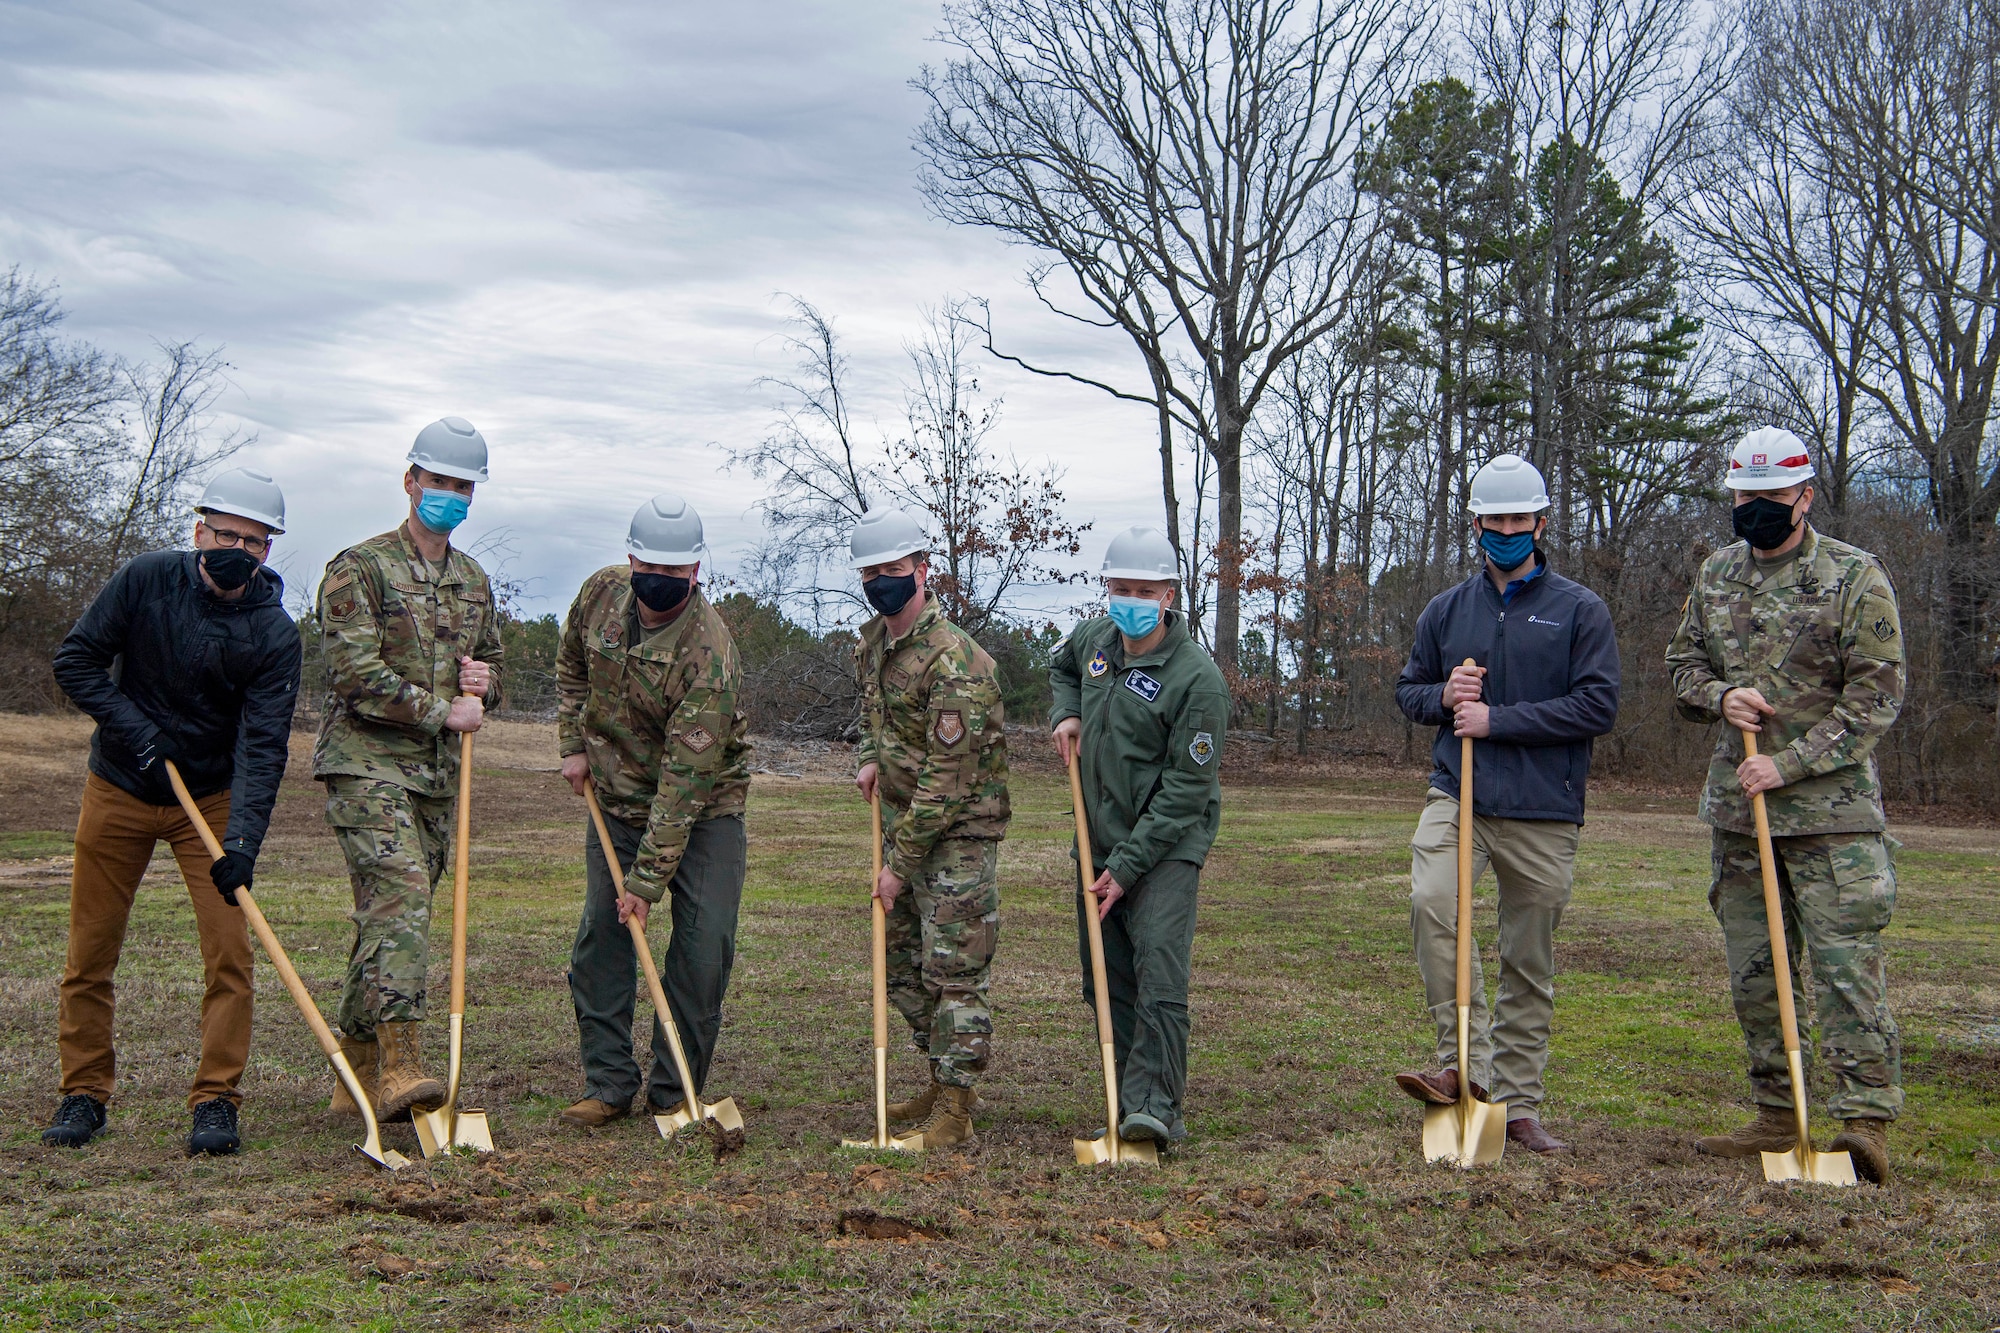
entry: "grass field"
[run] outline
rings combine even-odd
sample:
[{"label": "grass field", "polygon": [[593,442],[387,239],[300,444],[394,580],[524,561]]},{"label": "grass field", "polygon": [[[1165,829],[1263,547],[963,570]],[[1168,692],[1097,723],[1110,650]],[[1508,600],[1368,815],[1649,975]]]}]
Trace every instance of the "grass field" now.
[{"label": "grass field", "polygon": [[[1422,774],[1389,772],[1228,786],[1223,833],[1205,877],[1196,955],[1189,1144],[1159,1171],[1074,1168],[1068,1143],[1101,1113],[1089,1014],[1077,1000],[1066,795],[1046,761],[1023,755],[1003,865],[1003,931],[993,979],[996,1059],[976,1146],[940,1159],[843,1154],[836,1141],[869,1128],[864,808],[822,768],[758,779],[736,976],[710,1095],[734,1095],[749,1121],[745,1147],[721,1159],[706,1137],[667,1144],[642,1120],[583,1135],[554,1120],[581,1088],[564,973],[580,888],[581,810],[552,772],[545,731],[501,726],[483,738],[474,821],[468,1102],[488,1108],[500,1152],[377,1174],[351,1152],[355,1129],[326,1115],[328,1071],[269,967],[263,966],[240,1157],[190,1162],[181,1155],[201,975],[184,891],[163,856],[142,889],[119,979],[120,1084],[109,1133],[81,1153],[43,1150],[37,1136],[58,1099],[54,1009],[66,929],[67,860],[85,727],[0,717],[0,1328],[821,1330],[1370,1328],[1990,1329],[2000,1322],[2000,838],[1987,830],[1904,827],[1891,994],[1904,1035],[1909,1110],[1892,1134],[1898,1183],[1843,1191],[1765,1185],[1756,1166],[1698,1157],[1691,1139],[1742,1117],[1746,1088],[1718,934],[1706,909],[1707,843],[1683,796],[1623,792],[1596,796],[1564,930],[1547,1119],[1578,1151],[1553,1162],[1518,1153],[1473,1174],[1423,1164],[1418,1115],[1387,1075],[1422,1063],[1430,1041],[1407,936],[1407,850]],[[349,939],[347,885],[300,750],[259,873],[259,899],[329,1013]],[[917,1060],[898,1055],[897,1088],[915,1087]]]}]

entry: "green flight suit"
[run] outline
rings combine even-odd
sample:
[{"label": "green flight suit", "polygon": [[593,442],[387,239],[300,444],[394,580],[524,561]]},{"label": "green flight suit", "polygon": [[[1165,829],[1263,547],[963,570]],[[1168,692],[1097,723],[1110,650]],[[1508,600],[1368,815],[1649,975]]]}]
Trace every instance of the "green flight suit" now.
[{"label": "green flight suit", "polygon": [[[1122,1113],[1141,1112],[1161,1121],[1175,1140],[1185,1136],[1183,1111],[1189,1027],[1188,995],[1199,871],[1220,825],[1219,772],[1230,699],[1220,669],[1188,635],[1185,616],[1168,610],[1166,636],[1153,653],[1127,660],[1122,635],[1107,616],[1078,625],[1051,657],[1052,726],[1074,716],[1081,719],[1080,768],[1094,864],[1127,890],[1102,923]],[[1078,925],[1086,1003],[1095,1003],[1082,911],[1095,909],[1079,894]]]},{"label": "green flight suit", "polygon": [[[1905,681],[1899,615],[1894,588],[1876,556],[1808,529],[1799,548],[1775,561],[1759,560],[1741,540],[1719,550],[1706,560],[1667,655],[1682,716],[1702,724],[1719,721],[1722,697],[1730,688],[1753,687],[1778,711],[1763,720],[1759,752],[1772,758],[1784,785],[1765,794],[1801,1028],[1806,1018],[1800,955],[1811,958],[1822,1049],[1835,1070],[1837,1087],[1827,1109],[1837,1119],[1894,1119],[1902,1107],[1899,1035],[1886,1001],[1885,953],[1880,937],[1894,910],[1895,877],[1873,748],[1900,711]],[[1761,1105],[1790,1109],[1793,1097],[1782,1038],[1752,811],[1735,772],[1745,753],[1739,730],[1721,727],[1700,806],[1713,831],[1711,907],[1723,929],[1737,1015],[1746,1039],[1754,1098]]]}]

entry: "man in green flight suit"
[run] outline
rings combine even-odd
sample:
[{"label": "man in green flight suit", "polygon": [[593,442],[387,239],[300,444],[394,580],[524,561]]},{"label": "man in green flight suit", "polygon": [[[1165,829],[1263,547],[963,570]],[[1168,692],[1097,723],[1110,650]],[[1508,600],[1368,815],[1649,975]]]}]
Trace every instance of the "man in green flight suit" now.
[{"label": "man in green flight suit", "polygon": [[[1200,871],[1220,821],[1219,767],[1230,700],[1222,672],[1189,635],[1185,616],[1173,609],[1179,575],[1175,549],[1162,533],[1137,526],[1111,540],[1103,565],[1110,614],[1079,624],[1051,658],[1053,736],[1064,761],[1078,754],[1094,863],[1103,869],[1092,889],[1102,931],[1118,1073],[1121,1138],[1171,1143],[1187,1137],[1183,1111],[1189,1029],[1188,993]],[[1087,1001],[1094,1003],[1089,955],[1079,895],[1079,940]]]},{"label": "man in green flight suit", "polygon": [[[1771,828],[1797,1005],[1804,1014],[1800,951],[1810,954],[1822,1045],[1837,1077],[1829,1111],[1843,1126],[1830,1148],[1851,1153],[1857,1174],[1880,1185],[1888,1180],[1886,1128],[1902,1107],[1899,1037],[1886,1001],[1885,953],[1881,939],[1895,905],[1895,877],[1873,749],[1901,710],[1905,676],[1895,588],[1875,555],[1817,533],[1805,520],[1812,504],[1814,471],[1805,444],[1786,430],[1767,428],[1750,433],[1733,451],[1727,485],[1736,493],[1731,522],[1740,539],[1706,559],[1667,655],[1682,716],[1699,723],[1723,722],[1701,803],[1701,817],[1714,828],[1711,905],[1723,929],[1735,1007],[1748,1047],[1757,1118],[1732,1133],[1701,1139],[1702,1150],[1729,1158],[1790,1150],[1796,1143],[1791,1084],[1783,1047],[1750,796],[1763,792]],[[1746,759],[1741,730],[1759,734],[1760,754]]]},{"label": "man in green flight suit", "polygon": [[867,601],[878,614],[862,627],[854,656],[863,714],[855,783],[864,798],[880,796],[884,818],[884,865],[873,892],[886,906],[889,995],[930,1062],[931,1081],[918,1097],[888,1107],[890,1119],[916,1124],[898,1131],[898,1138],[920,1137],[926,1151],[968,1142],[974,1137],[975,1079],[987,1069],[993,1028],[987,996],[998,925],[997,851],[1010,817],[1004,713],[994,660],[946,616],[929,589],[928,538],[914,516],[880,507],[864,515],[851,537],[850,553]]},{"label": "man in green flight suit", "polygon": [[[742,671],[730,631],[697,582],[706,550],[700,516],[681,497],[663,492],[641,505],[629,525],[626,564],[609,566],[587,579],[567,615],[558,658],[558,736],[563,775],[580,796],[593,783],[624,878],[624,895],[615,893],[606,854],[590,820],[585,826],[586,896],[568,976],[579,1030],[586,1095],[561,1114],[566,1123],[593,1129],[629,1113],[643,1074],[631,1051],[637,962],[627,918],[646,924],[650,908],[670,896],[671,934],[661,980],[695,1080],[705,1082],[720,1028],[722,1004],[734,962],[736,926],[746,867],[747,721],[738,707]],[[655,1018],[649,1104],[657,1114],[686,1101],[663,1028]]]},{"label": "man in green flight suit", "polygon": [[[425,1013],[432,897],[452,840],[459,748],[455,733],[473,732],[500,697],[501,640],[492,587],[478,561],[450,544],[450,534],[466,515],[476,484],[488,480],[486,441],[465,419],[448,416],[422,430],[410,452],[403,482],[410,510],[402,526],[343,551],[327,565],[317,596],[327,694],[314,759],[314,776],[328,787],[328,816],[350,870],[356,931],[338,1015],[342,1047],[382,1120],[442,1105],[446,1089],[423,1071],[418,1035]],[[343,1086],[336,1082],[332,1110],[359,1115]]]}]

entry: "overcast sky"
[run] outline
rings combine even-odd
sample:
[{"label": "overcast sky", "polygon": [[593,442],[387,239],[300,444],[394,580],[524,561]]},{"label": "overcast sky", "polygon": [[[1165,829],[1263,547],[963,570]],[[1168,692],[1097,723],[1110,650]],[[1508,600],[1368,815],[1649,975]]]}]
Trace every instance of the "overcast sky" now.
[{"label": "overcast sky", "polygon": [[[530,611],[562,610],[585,573],[619,557],[626,522],[640,497],[679,489],[699,506],[725,572],[756,537],[754,480],[722,472],[726,449],[755,441],[774,415],[758,376],[785,370],[782,293],[797,293],[834,315],[849,344],[865,420],[897,428],[903,352],[922,305],[954,292],[992,298],[1002,342],[1070,367],[1134,381],[1138,363],[1116,336],[1078,330],[1041,311],[1020,285],[1028,253],[929,218],[916,191],[911,135],[923,108],[906,81],[945,53],[929,41],[939,9],[931,0],[741,0],[733,4],[406,4],[188,3],[0,4],[0,260],[60,285],[71,334],[138,358],[158,339],[224,345],[235,369],[225,411],[259,438],[238,460],[273,471],[287,490],[290,524],[277,563],[295,587],[313,584],[330,554],[399,521],[401,460],[418,428],[446,413],[470,418],[493,444],[492,472],[461,535],[511,528],[517,551],[507,572],[529,580]],[[1066,466],[1074,519],[1095,521],[1090,557],[1119,525],[1158,521],[1156,445],[1146,410],[1003,368],[982,377],[1007,400],[1001,445]]]}]

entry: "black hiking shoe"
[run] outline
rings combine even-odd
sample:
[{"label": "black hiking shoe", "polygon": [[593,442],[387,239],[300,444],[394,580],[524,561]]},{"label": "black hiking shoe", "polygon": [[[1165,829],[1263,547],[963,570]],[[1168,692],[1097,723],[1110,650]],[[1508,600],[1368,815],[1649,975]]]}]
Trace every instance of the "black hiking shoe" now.
[{"label": "black hiking shoe", "polygon": [[51,1124],[41,1135],[44,1146],[80,1148],[104,1128],[107,1118],[105,1104],[85,1094],[69,1094],[64,1097]]},{"label": "black hiking shoe", "polygon": [[187,1155],[230,1155],[236,1153],[240,1146],[237,1107],[225,1098],[217,1098],[198,1104],[193,1111],[193,1127],[188,1141]]}]

